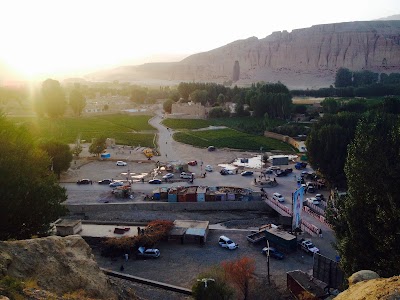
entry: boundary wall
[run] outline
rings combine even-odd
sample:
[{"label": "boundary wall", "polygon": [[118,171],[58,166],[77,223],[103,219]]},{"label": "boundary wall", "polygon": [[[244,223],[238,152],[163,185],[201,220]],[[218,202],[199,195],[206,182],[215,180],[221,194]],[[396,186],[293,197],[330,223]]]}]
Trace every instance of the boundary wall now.
[{"label": "boundary wall", "polygon": [[243,210],[254,211],[269,211],[272,209],[263,201],[221,201],[217,202],[175,202],[171,203],[167,202],[151,202],[129,203],[118,203],[84,204],[66,204],[66,206],[71,213],[79,214],[80,213],[98,212],[117,211],[136,211],[140,210],[155,211],[222,211],[226,210],[239,211]]}]

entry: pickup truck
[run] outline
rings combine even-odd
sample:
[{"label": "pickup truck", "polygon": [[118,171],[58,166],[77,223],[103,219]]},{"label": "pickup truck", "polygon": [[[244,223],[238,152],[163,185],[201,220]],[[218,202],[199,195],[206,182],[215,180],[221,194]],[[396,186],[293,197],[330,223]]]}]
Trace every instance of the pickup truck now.
[{"label": "pickup truck", "polygon": [[301,245],[302,250],[310,254],[320,253],[318,248],[314,246],[312,242],[308,240],[303,240],[300,245]]}]

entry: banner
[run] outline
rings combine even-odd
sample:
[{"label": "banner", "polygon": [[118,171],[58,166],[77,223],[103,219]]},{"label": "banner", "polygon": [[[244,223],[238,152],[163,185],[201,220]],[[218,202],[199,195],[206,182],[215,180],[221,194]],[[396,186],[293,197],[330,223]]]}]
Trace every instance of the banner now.
[{"label": "banner", "polygon": [[301,215],[303,206],[304,196],[304,188],[302,185],[300,188],[296,190],[293,194],[293,220],[292,229],[300,228],[301,222]]}]

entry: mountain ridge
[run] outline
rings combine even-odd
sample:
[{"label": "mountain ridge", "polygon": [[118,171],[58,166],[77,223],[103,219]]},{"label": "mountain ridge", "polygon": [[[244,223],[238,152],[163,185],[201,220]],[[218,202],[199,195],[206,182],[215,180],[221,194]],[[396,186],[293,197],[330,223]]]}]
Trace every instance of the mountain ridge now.
[{"label": "mountain ridge", "polygon": [[344,67],[353,70],[368,70],[387,73],[400,71],[400,20],[386,21],[378,20],[376,21],[361,21],[314,25],[307,28],[294,29],[290,32],[286,31],[277,31],[261,39],[254,37],[234,41],[228,44],[209,51],[193,54],[178,62],[166,63],[153,63],[114,69],[110,73],[106,71],[89,75],[92,80],[124,80],[128,81],[145,80],[172,82],[189,81],[212,82],[222,83],[232,80],[235,61],[239,66],[240,71],[236,85],[247,85],[258,81],[275,82],[280,81],[292,88],[314,88],[332,85],[337,68]]}]

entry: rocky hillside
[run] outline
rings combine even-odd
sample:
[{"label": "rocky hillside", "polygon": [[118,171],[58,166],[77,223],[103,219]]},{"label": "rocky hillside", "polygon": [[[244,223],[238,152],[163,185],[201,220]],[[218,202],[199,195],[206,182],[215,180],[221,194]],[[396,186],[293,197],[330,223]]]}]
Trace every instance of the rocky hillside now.
[{"label": "rocky hillside", "polygon": [[395,20],[387,21],[372,21],[354,22],[317,25],[307,28],[294,30],[290,33],[286,31],[276,32],[262,39],[254,37],[243,40],[239,40],[219,48],[206,52],[192,55],[177,63],[156,63],[137,66],[123,67],[108,71],[91,74],[90,79],[105,80],[129,80],[200,81],[209,81],[220,82],[238,79],[237,84],[243,84],[260,81],[268,81],[275,82],[279,80],[291,87],[309,87],[328,86],[333,83],[336,70],[342,66],[354,70],[370,70],[382,72],[400,72],[400,21]]},{"label": "rocky hillside", "polygon": [[[6,242],[0,242],[0,278],[7,275],[18,279],[35,281],[40,288],[61,295],[78,291],[82,292],[89,297],[95,299],[118,299],[119,295],[116,291],[107,277],[99,268],[92,255],[91,249],[88,245],[81,237],[76,235],[63,238],[54,236],[45,238]],[[134,299],[133,295],[125,299]]]}]

